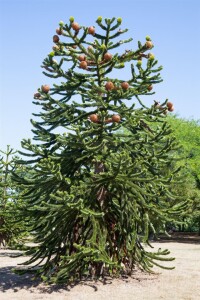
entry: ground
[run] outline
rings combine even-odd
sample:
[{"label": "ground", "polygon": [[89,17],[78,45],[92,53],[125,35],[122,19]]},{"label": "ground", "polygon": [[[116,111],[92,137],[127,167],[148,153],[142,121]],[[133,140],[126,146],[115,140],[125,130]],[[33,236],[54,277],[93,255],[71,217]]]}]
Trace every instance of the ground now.
[{"label": "ground", "polygon": [[160,240],[152,243],[155,248],[169,249],[171,252],[171,256],[177,259],[164,265],[176,266],[174,270],[155,269],[156,275],[151,275],[140,272],[135,272],[131,278],[107,280],[105,283],[92,281],[84,282],[74,286],[49,286],[37,281],[33,281],[31,275],[17,275],[12,272],[12,268],[17,266],[19,263],[24,261],[24,257],[12,257],[17,255],[20,251],[5,249],[0,249],[0,300],[30,300],[35,299],[62,300],[66,299],[71,300],[101,300],[105,298],[111,300],[155,300],[159,299],[168,300],[195,300],[200,299],[200,237],[192,235],[179,235],[175,234],[171,239]]}]

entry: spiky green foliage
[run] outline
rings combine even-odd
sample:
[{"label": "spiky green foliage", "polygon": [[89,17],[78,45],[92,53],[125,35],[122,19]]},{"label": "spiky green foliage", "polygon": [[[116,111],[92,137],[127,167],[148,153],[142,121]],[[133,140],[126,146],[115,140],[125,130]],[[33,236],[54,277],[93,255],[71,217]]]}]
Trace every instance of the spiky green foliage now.
[{"label": "spiky green foliage", "polygon": [[[15,164],[15,160],[14,155],[17,153],[9,146],[7,146],[7,150],[5,151],[0,150],[1,154],[3,155],[0,160],[0,246],[13,247],[19,246],[21,240],[22,241],[25,234],[25,228],[23,224],[23,220],[20,222],[16,222],[18,208],[20,205],[20,200],[18,196],[19,191],[14,182],[12,181],[11,174],[14,170],[17,174],[21,171],[20,167]],[[18,198],[18,201],[15,200]]]},{"label": "spiky green foliage", "polygon": [[[165,121],[166,99],[160,107],[156,102],[149,108],[142,103],[141,96],[154,94],[150,91],[154,84],[161,82],[160,71],[163,67],[157,67],[157,61],[146,45],[139,42],[137,50],[122,50],[121,54],[114,52],[119,47],[131,41],[132,39],[121,40],[121,35],[128,31],[120,29],[121,19],[104,19],[98,17],[94,35],[88,35],[88,28],[83,26],[77,32],[72,29],[73,18],[67,25],[60,21],[60,36],[54,37],[55,44],[54,49],[43,62],[44,74],[48,77],[61,80],[53,84],[49,92],[41,87],[35,95],[35,104],[41,106],[41,112],[34,115],[40,119],[32,120],[35,143],[25,139],[22,144],[27,152],[22,154],[30,158],[29,162],[21,159],[20,163],[33,167],[28,177],[15,176],[15,180],[28,191],[23,195],[26,206],[24,214],[29,219],[30,231],[37,245],[28,251],[32,256],[26,264],[34,263],[41,264],[38,272],[44,279],[62,283],[87,275],[99,276],[106,273],[115,274],[132,271],[136,265],[150,272],[153,265],[159,265],[157,261],[173,259],[166,257],[169,251],[150,252],[146,250],[143,243],[148,243],[149,230],[157,231],[153,226],[153,221],[158,219],[163,226],[186,206],[183,202],[172,206],[172,200],[179,197],[171,194],[169,187],[177,170],[172,170],[168,177],[163,170],[171,159],[170,152],[176,148],[176,140],[169,136],[171,130]],[[125,129],[129,132],[125,142],[119,130]],[[129,78],[125,80],[123,71],[114,72],[120,68],[126,70]],[[111,82],[115,87],[108,91],[107,82]],[[117,122],[110,119],[116,114],[120,116]],[[84,55],[84,70],[82,67],[80,55]],[[105,59],[105,53],[109,53],[113,56]],[[90,115],[96,115],[96,122]],[[157,124],[152,129],[152,124]],[[125,86],[121,85],[125,81]]]}]

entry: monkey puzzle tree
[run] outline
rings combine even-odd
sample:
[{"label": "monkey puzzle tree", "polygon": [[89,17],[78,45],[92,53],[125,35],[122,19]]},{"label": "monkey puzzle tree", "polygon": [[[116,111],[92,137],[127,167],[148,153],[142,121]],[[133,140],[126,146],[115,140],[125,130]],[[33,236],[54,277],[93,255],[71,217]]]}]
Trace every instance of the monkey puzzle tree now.
[{"label": "monkey puzzle tree", "polygon": [[19,191],[17,190],[16,186],[11,178],[11,172],[15,171],[17,173],[22,171],[20,167],[15,164],[15,160],[14,155],[18,151],[14,151],[10,146],[7,146],[7,150],[5,151],[0,150],[0,153],[3,155],[0,160],[0,246],[4,246],[8,247],[20,245],[23,239],[25,228],[23,220],[20,223],[16,222],[16,217],[18,209],[18,206],[20,206],[20,199],[16,202],[17,195]]},{"label": "monkey puzzle tree", "polygon": [[[177,170],[171,170],[168,177],[163,170],[172,159],[170,152],[177,148],[175,139],[170,136],[171,130],[164,120],[167,111],[173,111],[173,104],[165,100],[161,106],[156,101],[150,108],[143,104],[140,96],[152,94],[153,85],[162,81],[159,73],[162,67],[156,67],[157,63],[153,54],[148,51],[154,46],[148,35],[143,45],[140,41],[136,50],[122,50],[121,55],[114,50],[133,39],[116,40],[128,30],[119,29],[122,19],[104,19],[98,17],[96,26],[85,27],[80,25],[71,17],[68,25],[60,22],[53,39],[54,43],[53,50],[43,61],[44,75],[54,79],[62,79],[52,85],[42,85],[34,95],[36,105],[42,106],[41,112],[36,114],[37,120],[32,120],[35,144],[28,140],[23,140],[22,144],[27,153],[22,153],[31,159],[19,162],[33,167],[28,177],[14,175],[15,180],[28,191],[23,196],[27,206],[23,213],[29,220],[30,231],[37,245],[31,248],[27,253],[32,255],[26,265],[34,262],[40,265],[38,272],[44,279],[56,282],[64,282],[92,274],[97,277],[104,274],[112,274],[130,273],[136,265],[149,272],[154,265],[159,265],[158,261],[173,259],[166,257],[168,250],[152,252],[146,250],[143,243],[148,243],[149,229],[156,231],[152,222],[156,220],[163,226],[185,207],[186,203],[172,204],[172,200],[179,197],[170,193],[169,187]],[[125,74],[121,70],[115,77],[115,70],[125,68],[128,79],[123,78]],[[124,127],[129,132],[124,141],[122,130]],[[136,101],[140,106],[135,107]]]}]

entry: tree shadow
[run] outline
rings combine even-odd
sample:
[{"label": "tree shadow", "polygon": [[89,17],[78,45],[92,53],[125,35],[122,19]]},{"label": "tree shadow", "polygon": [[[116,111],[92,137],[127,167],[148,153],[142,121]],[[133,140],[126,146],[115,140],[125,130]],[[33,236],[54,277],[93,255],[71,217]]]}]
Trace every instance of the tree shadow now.
[{"label": "tree shadow", "polygon": [[200,243],[200,236],[198,234],[181,232],[182,233],[178,232],[172,234],[170,235],[172,236],[168,237],[164,235],[160,235],[158,239],[155,239],[150,242],[153,243],[151,242],[165,243],[182,243],[191,244],[195,244],[199,245]]},{"label": "tree shadow", "polygon": [[7,252],[2,252],[0,253],[0,257],[8,257],[6,256],[13,257],[18,257],[22,255],[22,253],[20,252],[12,252],[14,251],[9,252],[5,251]]},{"label": "tree shadow", "polygon": [[131,276],[126,276],[118,278],[114,278],[110,277],[106,278],[98,279],[97,280],[88,278],[78,281],[77,281],[72,284],[47,284],[43,283],[40,279],[35,279],[34,274],[28,273],[21,275],[14,273],[13,269],[17,266],[10,266],[8,267],[4,267],[0,268],[0,292],[4,293],[9,290],[10,291],[17,292],[22,289],[28,290],[31,293],[35,293],[36,287],[38,293],[44,294],[45,293],[50,294],[54,292],[59,293],[66,291],[70,292],[74,287],[78,286],[86,286],[94,290],[92,291],[97,293],[99,285],[111,285],[116,280],[126,283],[130,283],[130,280],[143,281],[150,280],[154,280],[158,275],[154,276],[144,273],[146,272],[136,272]]},{"label": "tree shadow", "polygon": [[196,240],[192,240],[178,239],[175,240],[171,239],[160,239],[152,242],[164,243],[162,244],[167,243],[180,243],[189,244],[193,244],[200,245],[200,241]]},{"label": "tree shadow", "polygon": [[22,275],[17,274],[12,270],[17,266],[8,266],[10,267],[6,267],[0,268],[0,292],[4,293],[8,290],[13,290],[13,292],[16,292],[22,289],[30,290],[29,291],[30,293],[34,293],[34,288],[37,288],[38,293],[48,293],[50,294],[54,292],[61,293],[64,289],[65,291],[69,291],[72,289],[77,285],[86,285],[89,287],[93,288],[94,292],[98,290],[97,286],[92,282],[87,281],[87,282],[82,281],[71,284],[66,285],[64,284],[53,284],[49,285],[45,284],[39,279],[35,279],[34,274],[27,273]]},{"label": "tree shadow", "polygon": [[21,275],[15,274],[13,270],[16,266],[10,266],[8,267],[4,267],[0,268],[0,292],[5,292],[12,289],[15,292],[19,290],[20,289],[30,289],[30,293],[31,291],[31,287],[35,287],[40,283],[39,280],[32,280],[34,279],[34,275],[32,274],[27,274]]},{"label": "tree shadow", "polygon": [[[35,293],[36,288],[37,292],[50,294],[54,292],[58,293],[62,293],[64,291],[71,291],[74,287],[78,286],[86,286],[90,288],[95,292],[97,292],[100,285],[111,285],[115,280],[119,280],[122,282],[127,283],[131,280],[135,280],[140,281],[154,279],[148,274],[135,270],[131,276],[122,276],[119,278],[113,278],[109,276],[105,276],[104,278],[97,279],[93,279],[89,277],[75,282],[71,284],[46,284],[40,279],[35,277],[35,274],[31,271],[21,275],[14,272],[14,270],[24,270],[24,267],[17,265],[15,260],[13,261],[13,265],[11,266],[0,267],[0,292],[4,293],[9,290],[10,291],[17,292],[23,289],[27,290],[31,293]],[[9,257],[12,259],[21,256],[22,252],[9,250],[4,251],[0,251],[0,258]]]},{"label": "tree shadow", "polygon": [[1,292],[5,293],[6,291],[11,290],[14,292],[18,292],[19,290],[24,289],[29,290],[30,293],[34,293],[36,288],[39,293],[46,293],[50,294],[54,292],[61,293],[62,293],[63,290],[68,291],[72,290],[74,287],[78,285],[87,286],[93,289],[94,293],[98,290],[98,286],[97,286],[99,283],[104,284],[112,284],[112,280],[98,280],[96,281],[91,279],[82,280],[75,282],[72,284],[45,284],[41,279],[37,279],[33,273],[28,273],[21,275],[15,273],[14,270],[15,268],[16,270],[16,266],[11,266],[7,267],[4,267],[0,268],[0,292]]}]

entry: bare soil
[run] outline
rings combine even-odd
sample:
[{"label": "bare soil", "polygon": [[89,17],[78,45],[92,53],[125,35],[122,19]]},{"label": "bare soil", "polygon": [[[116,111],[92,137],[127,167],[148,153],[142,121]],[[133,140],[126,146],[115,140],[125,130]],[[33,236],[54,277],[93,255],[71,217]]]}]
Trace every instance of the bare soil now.
[{"label": "bare soil", "polygon": [[171,250],[171,256],[176,258],[176,260],[164,264],[168,266],[175,266],[175,270],[166,270],[155,268],[156,274],[152,275],[137,271],[131,278],[115,279],[109,279],[104,282],[98,281],[99,282],[92,281],[82,282],[74,286],[54,285],[47,286],[39,281],[34,281],[31,274],[22,275],[18,275],[12,272],[12,268],[25,261],[25,257],[15,257],[21,251],[5,249],[0,249],[0,299],[3,300],[27,300],[37,299],[60,300],[64,299],[71,300],[101,300],[105,298],[111,300],[148,300],[155,300],[159,299],[170,300],[195,300],[200,299],[200,238],[195,235],[181,234],[174,234],[171,239],[163,239],[152,243],[156,251],[159,248]]}]

